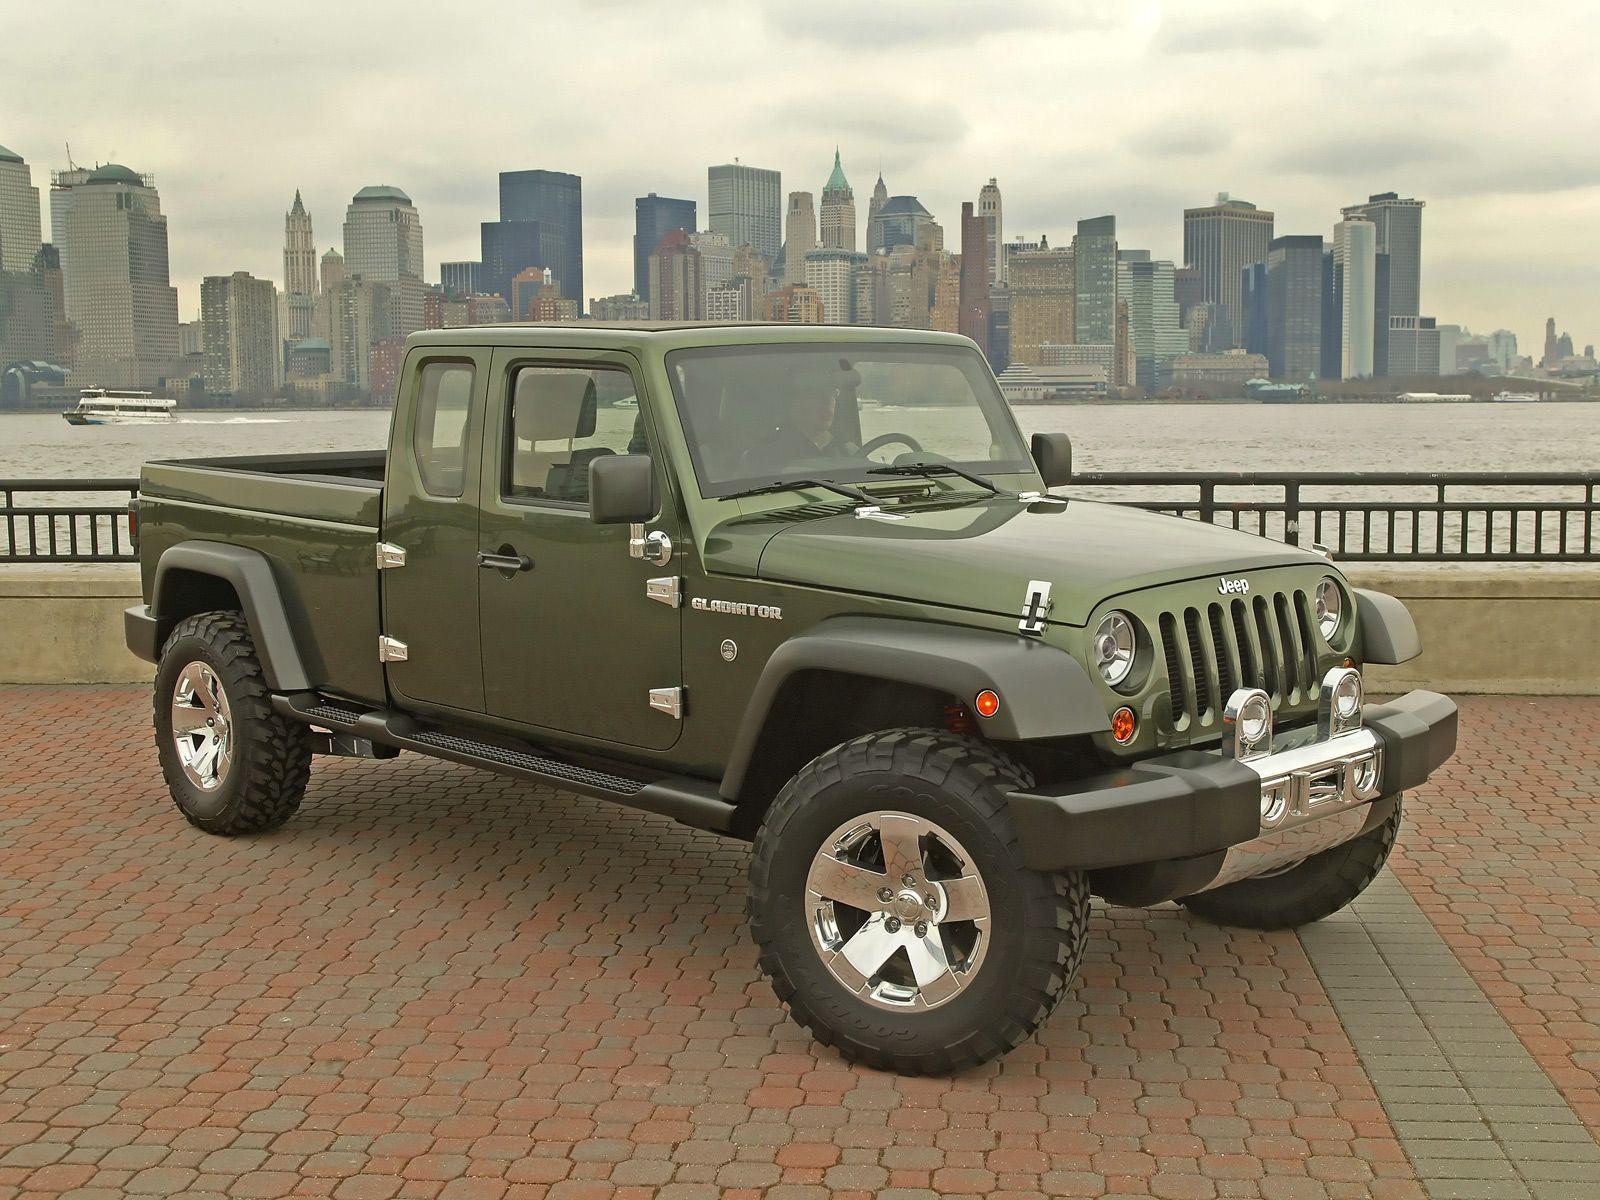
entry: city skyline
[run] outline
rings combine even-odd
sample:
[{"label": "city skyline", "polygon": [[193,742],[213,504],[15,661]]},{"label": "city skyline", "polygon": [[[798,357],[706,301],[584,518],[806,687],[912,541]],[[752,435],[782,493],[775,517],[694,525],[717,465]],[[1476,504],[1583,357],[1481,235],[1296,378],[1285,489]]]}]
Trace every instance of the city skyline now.
[{"label": "city skyline", "polygon": [[[540,15],[458,16],[459,47],[429,45],[435,68],[424,75],[366,65],[405,61],[409,26],[360,7],[251,14],[179,9],[190,49],[135,89],[125,43],[149,38],[115,10],[67,28],[45,11],[19,14],[16,32],[25,42],[70,39],[82,54],[22,63],[8,77],[6,142],[34,167],[36,187],[66,163],[67,140],[80,163],[119,161],[156,177],[172,227],[172,267],[185,318],[197,312],[200,277],[237,270],[278,277],[283,214],[297,187],[319,222],[319,249],[338,244],[330,223],[359,187],[389,182],[410,194],[429,228],[425,276],[437,279],[440,262],[477,258],[479,223],[494,216],[498,172],[536,166],[583,176],[587,297],[630,289],[634,198],[651,192],[697,200],[705,227],[705,168],[734,159],[781,171],[784,190],[822,191],[838,143],[861,217],[880,164],[893,194],[916,194],[955,239],[961,206],[993,175],[1006,194],[1006,237],[1066,239],[1079,219],[1114,212],[1121,241],[1181,262],[1181,212],[1227,190],[1276,211],[1279,233],[1331,235],[1340,208],[1384,189],[1428,199],[1428,271],[1421,309],[1478,330],[1508,326],[1533,345],[1550,313],[1579,336],[1600,327],[1600,297],[1593,286],[1600,174],[1568,139],[1600,106],[1576,77],[1539,69],[1492,8],[1466,4],[1444,29],[1421,14],[1373,6],[1359,38],[1364,7],[1310,15],[1298,7],[1073,7],[1069,16],[1016,4],[969,37],[951,5],[887,5],[852,21],[841,6],[754,7],[731,20],[742,51],[716,72],[687,69],[706,46],[670,29],[644,59],[613,53],[639,41],[635,7],[621,2],[598,7],[541,6]],[[541,76],[538,105],[504,105],[484,74],[443,69],[489,34],[534,33],[564,65]],[[847,100],[816,90],[813,73],[765,69],[780,44],[796,65],[860,72]],[[272,62],[270,95],[222,66],[244,51]],[[229,104],[185,103],[210,82],[228,87]],[[1567,23],[1578,42],[1592,36],[1575,6]],[[361,63],[343,59],[338,48],[368,41]],[[1019,68],[1054,53],[1050,73]],[[930,71],[948,81],[927,99]]]}]

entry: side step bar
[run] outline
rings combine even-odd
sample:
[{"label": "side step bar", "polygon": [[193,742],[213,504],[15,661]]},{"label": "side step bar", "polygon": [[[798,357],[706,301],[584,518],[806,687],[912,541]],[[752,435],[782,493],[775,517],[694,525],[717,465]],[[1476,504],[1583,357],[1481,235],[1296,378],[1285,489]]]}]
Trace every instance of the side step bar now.
[{"label": "side step bar", "polygon": [[385,709],[365,709],[308,692],[272,696],[273,708],[292,719],[387,746],[556,787],[673,818],[684,825],[725,834],[732,828],[735,807],[722,797],[713,783],[682,776],[661,776],[647,781],[550,757],[534,746],[509,746],[483,741],[461,733],[425,726],[409,715]]}]

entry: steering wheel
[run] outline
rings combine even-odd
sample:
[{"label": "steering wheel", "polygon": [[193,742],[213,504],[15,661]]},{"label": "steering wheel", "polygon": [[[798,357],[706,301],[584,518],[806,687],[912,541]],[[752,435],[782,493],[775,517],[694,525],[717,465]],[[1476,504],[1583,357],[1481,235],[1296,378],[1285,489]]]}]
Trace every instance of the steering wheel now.
[{"label": "steering wheel", "polygon": [[923,446],[907,433],[889,432],[874,437],[861,446],[860,452],[863,457],[867,457],[873,452],[887,445],[899,443],[904,445],[915,453],[920,454],[924,453]]}]

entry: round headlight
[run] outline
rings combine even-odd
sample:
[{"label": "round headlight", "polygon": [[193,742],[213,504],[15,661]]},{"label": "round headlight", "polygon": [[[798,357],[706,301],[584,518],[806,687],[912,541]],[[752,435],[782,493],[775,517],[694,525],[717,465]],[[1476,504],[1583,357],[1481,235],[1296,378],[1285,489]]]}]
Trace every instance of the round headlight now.
[{"label": "round headlight", "polygon": [[1108,614],[1097,626],[1091,642],[1091,653],[1096,666],[1105,682],[1116,687],[1127,679],[1132,670],[1136,654],[1136,637],[1132,619],[1119,610]]},{"label": "round headlight", "polygon": [[1337,583],[1330,577],[1324,577],[1316,586],[1315,597],[1316,616],[1319,631],[1324,640],[1330,642],[1339,630],[1342,622],[1343,595]]}]

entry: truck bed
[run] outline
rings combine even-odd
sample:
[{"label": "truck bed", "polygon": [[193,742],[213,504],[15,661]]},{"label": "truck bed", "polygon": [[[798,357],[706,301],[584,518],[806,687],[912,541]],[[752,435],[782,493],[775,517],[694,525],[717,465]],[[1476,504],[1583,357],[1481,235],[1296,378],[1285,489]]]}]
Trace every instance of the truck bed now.
[{"label": "truck bed", "polygon": [[141,474],[139,514],[143,592],[148,603],[152,594],[156,562],[167,548],[183,541],[217,541],[256,550],[269,560],[314,685],[329,693],[380,703],[385,697],[383,676],[375,654],[380,624],[379,582],[374,555],[380,531],[385,450],[287,455],[214,457],[147,463]]}]

